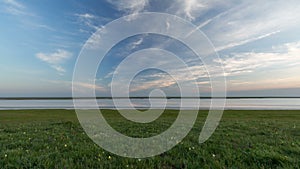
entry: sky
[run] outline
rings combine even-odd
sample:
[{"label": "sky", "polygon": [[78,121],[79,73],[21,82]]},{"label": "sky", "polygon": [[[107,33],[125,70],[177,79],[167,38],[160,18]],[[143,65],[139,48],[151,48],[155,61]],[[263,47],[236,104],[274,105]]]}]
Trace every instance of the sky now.
[{"label": "sky", "polygon": [[[130,23],[136,14],[147,12],[157,12],[175,15],[193,24],[206,35],[214,47],[220,59],[211,61],[223,65],[226,79],[228,96],[300,96],[300,0],[277,0],[271,1],[249,0],[240,1],[236,0],[172,0],[168,1],[152,0],[105,0],[101,1],[49,0],[29,0],[25,1],[15,0],[0,0],[0,97],[67,97],[72,96],[72,79],[76,61],[84,45],[91,47],[97,43],[91,44],[89,38],[97,31],[104,30],[107,24],[123,16],[132,15],[127,18]],[[201,61],[193,59],[194,53],[181,42],[171,37],[148,33],[149,34],[139,34],[122,40],[111,49],[105,56],[98,69],[96,76],[89,82],[82,82],[77,84],[84,88],[94,88],[98,96],[111,96],[112,76],[118,74],[117,67],[126,57],[139,51],[146,51],[143,57],[134,60],[127,64],[129,68],[138,63],[166,64],[168,66],[174,65],[162,51],[155,57],[145,50],[149,48],[159,48],[175,54],[188,64],[188,70],[176,66],[172,70],[178,77],[186,83],[196,83],[204,95],[209,95],[209,79]],[[130,96],[145,96],[155,89],[161,89],[169,96],[179,96],[179,88],[174,79],[168,73],[161,70],[150,69],[138,73],[130,83]],[[117,87],[121,89],[123,83],[116,83]],[[129,78],[125,72],[121,78]],[[118,31],[123,31],[121,26]]]}]

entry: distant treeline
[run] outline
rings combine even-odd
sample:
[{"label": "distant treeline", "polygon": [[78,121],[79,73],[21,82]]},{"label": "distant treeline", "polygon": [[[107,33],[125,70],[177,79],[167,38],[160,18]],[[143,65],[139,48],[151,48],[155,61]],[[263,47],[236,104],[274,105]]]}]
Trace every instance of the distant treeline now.
[{"label": "distant treeline", "polygon": [[[174,96],[176,97],[96,97],[97,100],[98,99],[138,99],[150,99],[148,98],[155,99],[164,99],[162,98],[171,99],[266,99],[270,98],[271,99],[276,98],[280,99],[287,98],[300,98],[300,96],[298,97],[281,97],[273,96],[255,97],[178,97]],[[92,97],[52,97],[0,97],[0,100],[63,100],[82,99],[96,99]]]}]

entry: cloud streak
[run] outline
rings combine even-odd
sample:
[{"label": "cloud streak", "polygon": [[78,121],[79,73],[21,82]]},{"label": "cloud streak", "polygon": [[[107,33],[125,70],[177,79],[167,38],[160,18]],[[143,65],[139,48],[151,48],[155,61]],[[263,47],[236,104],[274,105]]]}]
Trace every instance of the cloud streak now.
[{"label": "cloud streak", "polygon": [[95,15],[88,13],[84,13],[82,14],[75,14],[75,15],[77,18],[79,22],[80,23],[81,23],[85,26],[86,26],[91,29],[95,30],[98,28],[94,23],[94,21],[97,17]]},{"label": "cloud streak", "polygon": [[5,5],[4,7],[4,11],[9,14],[13,15],[17,15],[17,16],[21,15],[34,16],[34,14],[31,14],[33,13],[27,11],[27,9],[25,5],[15,0],[4,0],[1,2]]},{"label": "cloud streak", "polygon": [[252,1],[244,1],[237,5],[233,4],[229,10],[223,15],[217,18],[215,18],[206,25],[202,29],[208,36],[215,46],[220,50],[228,49],[234,47],[246,44],[250,42],[270,36],[284,30],[291,28],[299,23],[300,19],[300,15],[298,11],[300,10],[299,2],[295,1],[291,1],[289,2],[281,0],[269,2],[263,2],[256,0]]},{"label": "cloud streak", "polygon": [[[300,42],[295,42],[293,43],[289,43],[282,45],[273,47],[272,51],[270,52],[253,52],[235,53],[225,56],[225,58],[221,60],[221,61],[224,66],[225,71],[227,76],[234,76],[243,74],[247,73],[251,73],[255,71],[256,69],[261,68],[268,68],[273,69],[272,66],[279,66],[278,68],[289,69],[293,68],[291,66],[285,67],[280,67],[280,66],[285,65],[289,65],[294,64],[296,67],[300,62]],[[218,62],[220,61],[215,61]]]},{"label": "cloud streak", "polygon": [[12,6],[16,8],[23,9],[26,7],[22,4],[14,0],[3,0],[4,3]]},{"label": "cloud streak", "polygon": [[52,69],[53,68],[62,75],[62,74],[66,72],[65,70],[60,64],[64,63],[64,62],[72,57],[72,53],[68,51],[60,49],[59,49],[52,53],[41,53],[41,52],[36,54],[36,57],[42,61],[43,61],[51,65]]},{"label": "cloud streak", "polygon": [[84,93],[84,89],[86,88],[87,89],[93,89],[97,91],[104,92],[108,91],[107,90],[106,88],[100,85],[93,84],[91,81],[91,83],[83,82],[76,82],[60,80],[47,80],[45,81],[50,83],[57,84],[61,84],[66,86],[71,89],[72,85],[74,88],[72,89],[77,90],[81,90],[80,92]]},{"label": "cloud streak", "polygon": [[262,39],[266,38],[270,36],[274,35],[278,33],[280,33],[280,31],[276,31],[269,33],[262,35],[261,35],[257,37],[253,37],[249,39],[247,39],[240,41],[230,43],[223,46],[216,47],[216,50],[217,52],[228,49],[239,46],[252,42]]},{"label": "cloud streak", "polygon": [[149,2],[148,0],[108,0],[106,1],[113,5],[116,9],[125,13],[125,15],[132,15],[127,18],[129,21],[135,18],[135,15],[139,13],[144,11],[147,6],[148,6]]},{"label": "cloud streak", "polygon": [[66,60],[67,59],[69,59],[72,55],[73,54],[65,50],[59,49],[57,50],[55,51],[57,52],[51,53],[37,53],[36,56],[38,58],[41,60],[50,64],[59,64]]}]

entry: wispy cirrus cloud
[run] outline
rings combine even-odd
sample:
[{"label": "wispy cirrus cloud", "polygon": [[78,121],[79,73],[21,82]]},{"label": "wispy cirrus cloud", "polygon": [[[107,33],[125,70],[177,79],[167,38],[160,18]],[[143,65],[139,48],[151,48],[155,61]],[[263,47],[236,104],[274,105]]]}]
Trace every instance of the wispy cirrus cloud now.
[{"label": "wispy cirrus cloud", "polygon": [[[169,4],[169,8],[161,12],[167,12],[184,18],[198,25],[195,31],[198,29],[204,32],[212,42],[218,51],[229,49],[247,44],[274,35],[290,28],[296,25],[300,22],[300,15],[298,11],[300,10],[299,1],[293,0],[288,2],[283,0],[264,2],[257,0],[235,1],[234,0],[226,1],[217,0],[185,1],[178,0]],[[194,32],[190,32],[186,34],[188,36]]]},{"label": "wispy cirrus cloud", "polygon": [[127,14],[135,14],[143,11],[148,4],[150,2],[147,0],[115,0],[107,0],[107,2],[111,3],[113,5],[119,10],[125,12]]},{"label": "wispy cirrus cloud", "polygon": [[144,9],[148,6],[149,2],[148,0],[114,0],[108,0],[106,1],[113,5],[116,9],[125,13],[125,15],[132,15],[126,19],[130,20],[133,19],[135,15],[146,10]]},{"label": "wispy cirrus cloud", "polygon": [[67,59],[69,59],[72,55],[73,54],[65,50],[59,49],[57,50],[55,51],[57,52],[51,53],[37,53],[36,56],[38,58],[45,62],[49,63],[50,64],[59,64],[66,60]]},{"label": "wispy cirrus cloud", "polygon": [[[291,43],[288,43],[278,46],[273,47],[271,52],[251,52],[235,53],[225,56],[221,61],[224,66],[225,71],[227,76],[235,76],[247,73],[252,73],[257,69],[266,68],[270,68],[272,71],[274,66],[278,69],[291,69],[300,64],[300,42],[295,42]],[[220,61],[215,61],[218,62]]]},{"label": "wispy cirrus cloud", "polygon": [[148,80],[146,81],[142,79],[147,77],[145,76],[139,77],[139,79],[134,80],[131,85],[130,87],[130,91],[133,92],[158,88],[166,88],[176,84],[176,81],[169,76],[167,75],[165,75],[165,76],[157,78],[158,79]]},{"label": "wispy cirrus cloud", "polygon": [[277,89],[281,89],[298,88],[296,87],[300,86],[300,80],[297,76],[293,75],[289,77],[282,77],[266,78],[258,80],[243,80],[245,79],[237,80],[228,80],[228,90],[231,91],[240,91],[259,90],[264,90]]},{"label": "wispy cirrus cloud", "polygon": [[[99,46],[104,42],[101,42],[101,34],[99,33],[94,33],[96,34],[92,34],[86,42],[85,47],[88,49],[95,49],[99,48]],[[98,31],[101,31],[105,29],[105,27],[103,26],[99,28],[98,27]]]},{"label": "wispy cirrus cloud", "polygon": [[52,65],[51,67],[53,68],[62,75],[62,74],[66,72],[66,71],[62,66],[58,65]]},{"label": "wispy cirrus cloud", "polygon": [[[197,23],[199,19],[201,20],[203,19],[204,15],[206,18],[207,13],[216,8],[220,9],[221,13],[223,9],[228,9],[233,4],[238,4],[235,2],[231,1],[211,0],[200,0],[202,1],[196,0],[189,0],[185,1],[179,0],[177,0],[175,1],[170,2],[169,6],[166,10],[166,12],[177,15],[190,21],[195,22]],[[202,21],[200,25],[203,24],[204,26],[206,22],[211,19],[207,19],[207,21]]]},{"label": "wispy cirrus cloud", "polygon": [[[36,20],[38,15],[32,10],[27,7],[24,3],[26,1],[8,0],[2,0],[4,1],[0,2],[0,10],[2,8],[1,12],[2,11],[10,15],[14,15],[17,20],[19,20],[21,26],[24,27],[32,29],[41,29],[49,31],[57,31],[57,30],[49,25],[46,24]],[[1,5],[2,2],[2,6]]]},{"label": "wispy cirrus cloud", "polygon": [[273,32],[268,33],[261,35],[260,35],[256,37],[252,37],[248,39],[245,39],[243,40],[230,43],[223,46],[219,46],[215,48],[217,50],[215,51],[220,51],[228,49],[239,46],[255,41],[266,38],[270,36],[274,35],[278,33],[280,33],[280,31],[275,31]]},{"label": "wispy cirrus cloud", "polygon": [[94,21],[97,17],[95,15],[88,13],[84,13],[80,14],[75,14],[75,15],[77,18],[79,23],[81,23],[85,26],[86,26],[91,29],[96,30],[98,28],[94,23]]},{"label": "wispy cirrus cloud", "polygon": [[[178,58],[170,53],[167,54],[160,49],[153,48],[151,49],[147,49],[144,51],[139,51],[130,56],[123,61],[115,70],[110,72],[106,74],[106,77],[114,76],[113,81],[109,86],[109,87],[113,86],[120,90],[119,94],[123,94],[125,90],[124,90],[124,84],[126,85],[129,79],[131,79],[133,74],[139,73],[130,83],[130,92],[142,92],[145,90],[149,90],[157,88],[174,89],[178,83],[183,83],[187,86],[192,86],[199,85],[203,86],[207,84],[203,82],[203,78],[207,80],[208,75],[206,71],[205,66],[197,62],[199,64],[185,64]],[[138,70],[141,72],[136,72]]]},{"label": "wispy cirrus cloud", "polygon": [[208,75],[203,65],[195,66],[188,66],[184,68],[180,67],[180,68],[175,66],[171,69],[169,73],[173,74],[173,76],[167,73],[162,73],[148,74],[137,76],[137,78],[132,81],[131,91],[133,92],[152,89],[159,88],[170,88],[170,87],[174,88],[178,83],[179,82],[174,79],[180,79],[181,83],[185,83],[187,85],[198,85],[198,87],[203,89],[203,87],[207,88],[210,84],[209,80],[208,79]]},{"label": "wispy cirrus cloud", "polygon": [[[262,2],[257,0],[251,1],[222,1],[218,0],[208,1],[210,0],[197,1],[193,0],[189,1],[181,1],[177,0],[168,8],[161,12],[166,12],[180,16],[199,25],[195,30],[200,29],[205,32],[216,47],[216,51],[220,51],[234,48],[278,34],[298,23],[300,16],[297,11],[300,10],[299,6],[296,1],[287,2],[282,0],[271,2]],[[238,53],[234,52],[223,57],[222,62],[225,66],[226,75],[230,77],[253,73],[258,70],[256,69],[271,67],[277,64],[283,63],[287,65],[298,65],[297,59],[293,61],[296,57],[296,52],[299,52],[297,44],[293,43],[287,46],[283,45],[270,52],[248,52]],[[147,0],[141,1],[116,1],[108,0],[114,7],[125,15],[130,14],[136,14],[147,10],[150,4]],[[177,69],[172,70],[177,77],[187,82],[194,80],[198,78],[207,77],[203,70],[202,66],[189,65],[189,70],[179,67]],[[169,87],[174,85],[174,80],[166,78],[168,76],[160,76],[151,81],[145,81],[144,85],[137,84],[132,90],[136,91],[159,87]],[[76,15],[87,26],[93,27],[92,21],[97,16],[87,13]],[[129,50],[133,50],[143,43],[143,37],[125,46],[124,49],[129,46]],[[96,46],[100,42],[101,36],[94,36],[88,42],[89,47]],[[279,48],[283,48],[286,52],[276,52]],[[209,81],[200,81],[199,84],[207,84]],[[192,72],[190,77],[186,72],[188,71]],[[166,22],[167,27],[173,26]],[[291,48],[296,48],[295,52]],[[113,75],[110,73],[105,76]],[[140,79],[148,78],[145,76]],[[222,5],[223,7],[219,10]]]},{"label": "wispy cirrus cloud", "polygon": [[[294,25],[300,21],[300,16],[299,12],[300,8],[297,1],[288,2],[281,0],[270,2],[262,2],[258,0],[250,1],[243,1],[237,2],[233,1],[209,0],[204,0],[200,1],[194,0],[184,1],[178,0],[171,3],[167,2],[163,2],[169,4],[168,8],[160,12],[165,12],[177,15],[195,23],[199,23],[197,29],[200,29],[206,33],[217,49],[217,51],[225,50],[247,44],[251,42],[266,38],[282,31]],[[150,4],[148,0],[136,1],[135,0],[131,1],[118,0],[116,1],[108,0],[108,2],[115,6],[119,10],[125,12],[125,14],[136,14],[145,11]],[[211,12],[216,9],[221,9],[212,15]],[[213,17],[202,20],[205,18],[210,15]]]},{"label": "wispy cirrus cloud", "polygon": [[[300,83],[297,72],[300,72],[300,42],[293,42],[277,46],[272,47],[271,51],[265,52],[253,52],[233,53],[226,56],[221,61],[224,66],[225,75],[230,79],[242,78],[239,80],[229,80],[229,90],[246,90],[250,88],[257,89],[261,89],[270,88],[270,84],[275,88],[289,88],[298,86]],[[202,87],[209,87],[210,83],[208,78],[209,78],[204,65],[190,65],[185,68],[177,67],[170,69],[177,77],[175,78],[187,82],[196,81],[196,83]],[[138,78],[133,84],[132,91],[146,90],[153,88],[161,88],[174,86],[173,85],[177,83],[168,74],[162,73],[157,73],[155,74],[145,75]],[[248,76],[254,75],[260,70],[264,70],[278,73],[270,79],[262,78],[263,79],[250,80]],[[257,76],[262,75],[259,72]],[[213,65],[205,65],[209,66],[213,67]],[[215,74],[214,77],[219,75]]]},{"label": "wispy cirrus cloud", "polygon": [[300,20],[300,16],[299,12],[300,8],[298,1],[292,1],[288,2],[283,0],[274,1],[270,2],[263,2],[256,0],[252,1],[243,1],[238,4],[231,4],[229,9],[221,16],[216,18],[212,18],[202,29],[208,36],[218,50],[228,49],[246,44],[253,41],[265,38],[290,28],[297,25]]},{"label": "wispy cirrus cloud", "polygon": [[103,25],[108,22],[111,21],[111,18],[104,17],[90,13],[77,13],[75,14],[74,14],[77,24],[79,24],[80,27],[79,32],[91,35],[92,34],[96,31],[103,28],[104,27]]},{"label": "wispy cirrus cloud", "polygon": [[23,15],[34,16],[34,14],[28,11],[26,6],[20,2],[15,0],[3,0],[2,3],[3,5],[4,3],[4,12],[5,12],[12,15]]},{"label": "wispy cirrus cloud", "polygon": [[93,81],[85,82],[76,82],[65,80],[44,80],[44,81],[52,84],[56,84],[62,86],[63,86],[67,89],[72,90],[77,90],[83,96],[85,96],[86,92],[86,88],[89,92],[91,88],[92,89],[98,92],[107,93],[107,88],[99,84],[95,84]]},{"label": "wispy cirrus cloud", "polygon": [[15,7],[20,9],[24,9],[26,7],[24,5],[20,3],[15,0],[3,0],[3,3],[8,4]]},{"label": "wispy cirrus cloud", "polygon": [[[297,78],[297,73],[294,73],[300,71],[299,64],[300,66],[300,42],[294,42],[272,47],[271,51],[265,52],[250,52],[234,53],[224,56],[224,58],[220,60],[215,60],[215,62],[221,62],[224,67],[225,75],[230,79],[241,78],[244,80],[235,81],[229,80],[230,89],[234,89],[245,90],[250,88],[249,85],[253,85],[257,89],[263,88],[265,84],[276,84],[275,81],[282,83],[274,86],[273,88],[294,87],[300,82]],[[209,79],[209,74],[207,74],[205,66],[211,67],[213,77],[222,76],[224,75],[218,74],[218,68],[213,72],[214,63],[207,65],[202,65],[190,63],[185,67],[175,66],[173,65],[179,65],[170,60],[166,63],[162,56],[162,60],[152,59],[150,53],[149,56],[145,55],[133,61],[131,65],[135,65],[149,63],[156,63],[157,66],[164,65],[164,68],[168,69],[170,74],[162,73],[148,73],[137,76],[132,82],[130,90],[132,92],[136,92],[158,88],[165,88],[174,87],[177,82],[173,79],[179,79],[183,82],[188,83],[196,83],[199,87],[206,91],[209,91],[210,82]],[[287,77],[283,78],[279,75],[270,80],[261,80],[257,79],[254,81],[248,81],[242,78],[246,78],[250,75],[254,75],[260,70],[266,70],[284,72],[295,72]],[[123,86],[120,79],[120,84],[116,80],[115,85]],[[127,72],[132,72],[131,67],[126,68]],[[125,72],[123,72],[124,78],[129,78]],[[108,76],[112,76],[115,72],[109,72]],[[283,79],[289,80],[285,82]],[[172,74],[173,78],[169,75]],[[291,84],[290,82],[296,82]]]},{"label": "wispy cirrus cloud", "polygon": [[61,75],[67,71],[59,64],[65,63],[64,62],[72,57],[72,53],[68,51],[60,49],[57,49],[55,52],[51,53],[38,53],[37,52],[36,57],[42,61],[46,62],[47,63],[53,68]]},{"label": "wispy cirrus cloud", "polygon": [[130,46],[131,44],[131,50],[135,49],[136,48],[143,43],[143,37],[140,38],[136,41],[131,43]]},{"label": "wispy cirrus cloud", "polygon": [[191,21],[195,20],[196,17],[200,15],[201,11],[205,8],[205,4],[202,2],[197,0],[193,0],[185,1],[177,0],[170,6],[168,10],[175,14],[179,16],[181,16]]}]

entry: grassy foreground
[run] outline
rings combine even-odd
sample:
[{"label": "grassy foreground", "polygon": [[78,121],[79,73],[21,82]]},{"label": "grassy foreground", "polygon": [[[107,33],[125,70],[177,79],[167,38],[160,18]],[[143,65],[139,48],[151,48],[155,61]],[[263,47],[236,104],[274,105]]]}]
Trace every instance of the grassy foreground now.
[{"label": "grassy foreground", "polygon": [[[0,112],[0,168],[299,168],[300,164],[300,111],[225,111],[221,123],[211,138],[203,144],[198,144],[198,137],[207,114],[207,111],[200,111],[195,126],[189,134],[184,140],[171,150],[158,156],[144,159],[133,159],[116,156],[100,148],[89,139],[77,121],[76,115],[73,110],[4,110]],[[177,116],[177,111],[166,111],[157,121],[147,124],[137,124],[126,120],[115,111],[106,109],[103,113],[108,121],[115,129],[127,135],[137,137],[147,137],[155,135],[167,129]]]}]

